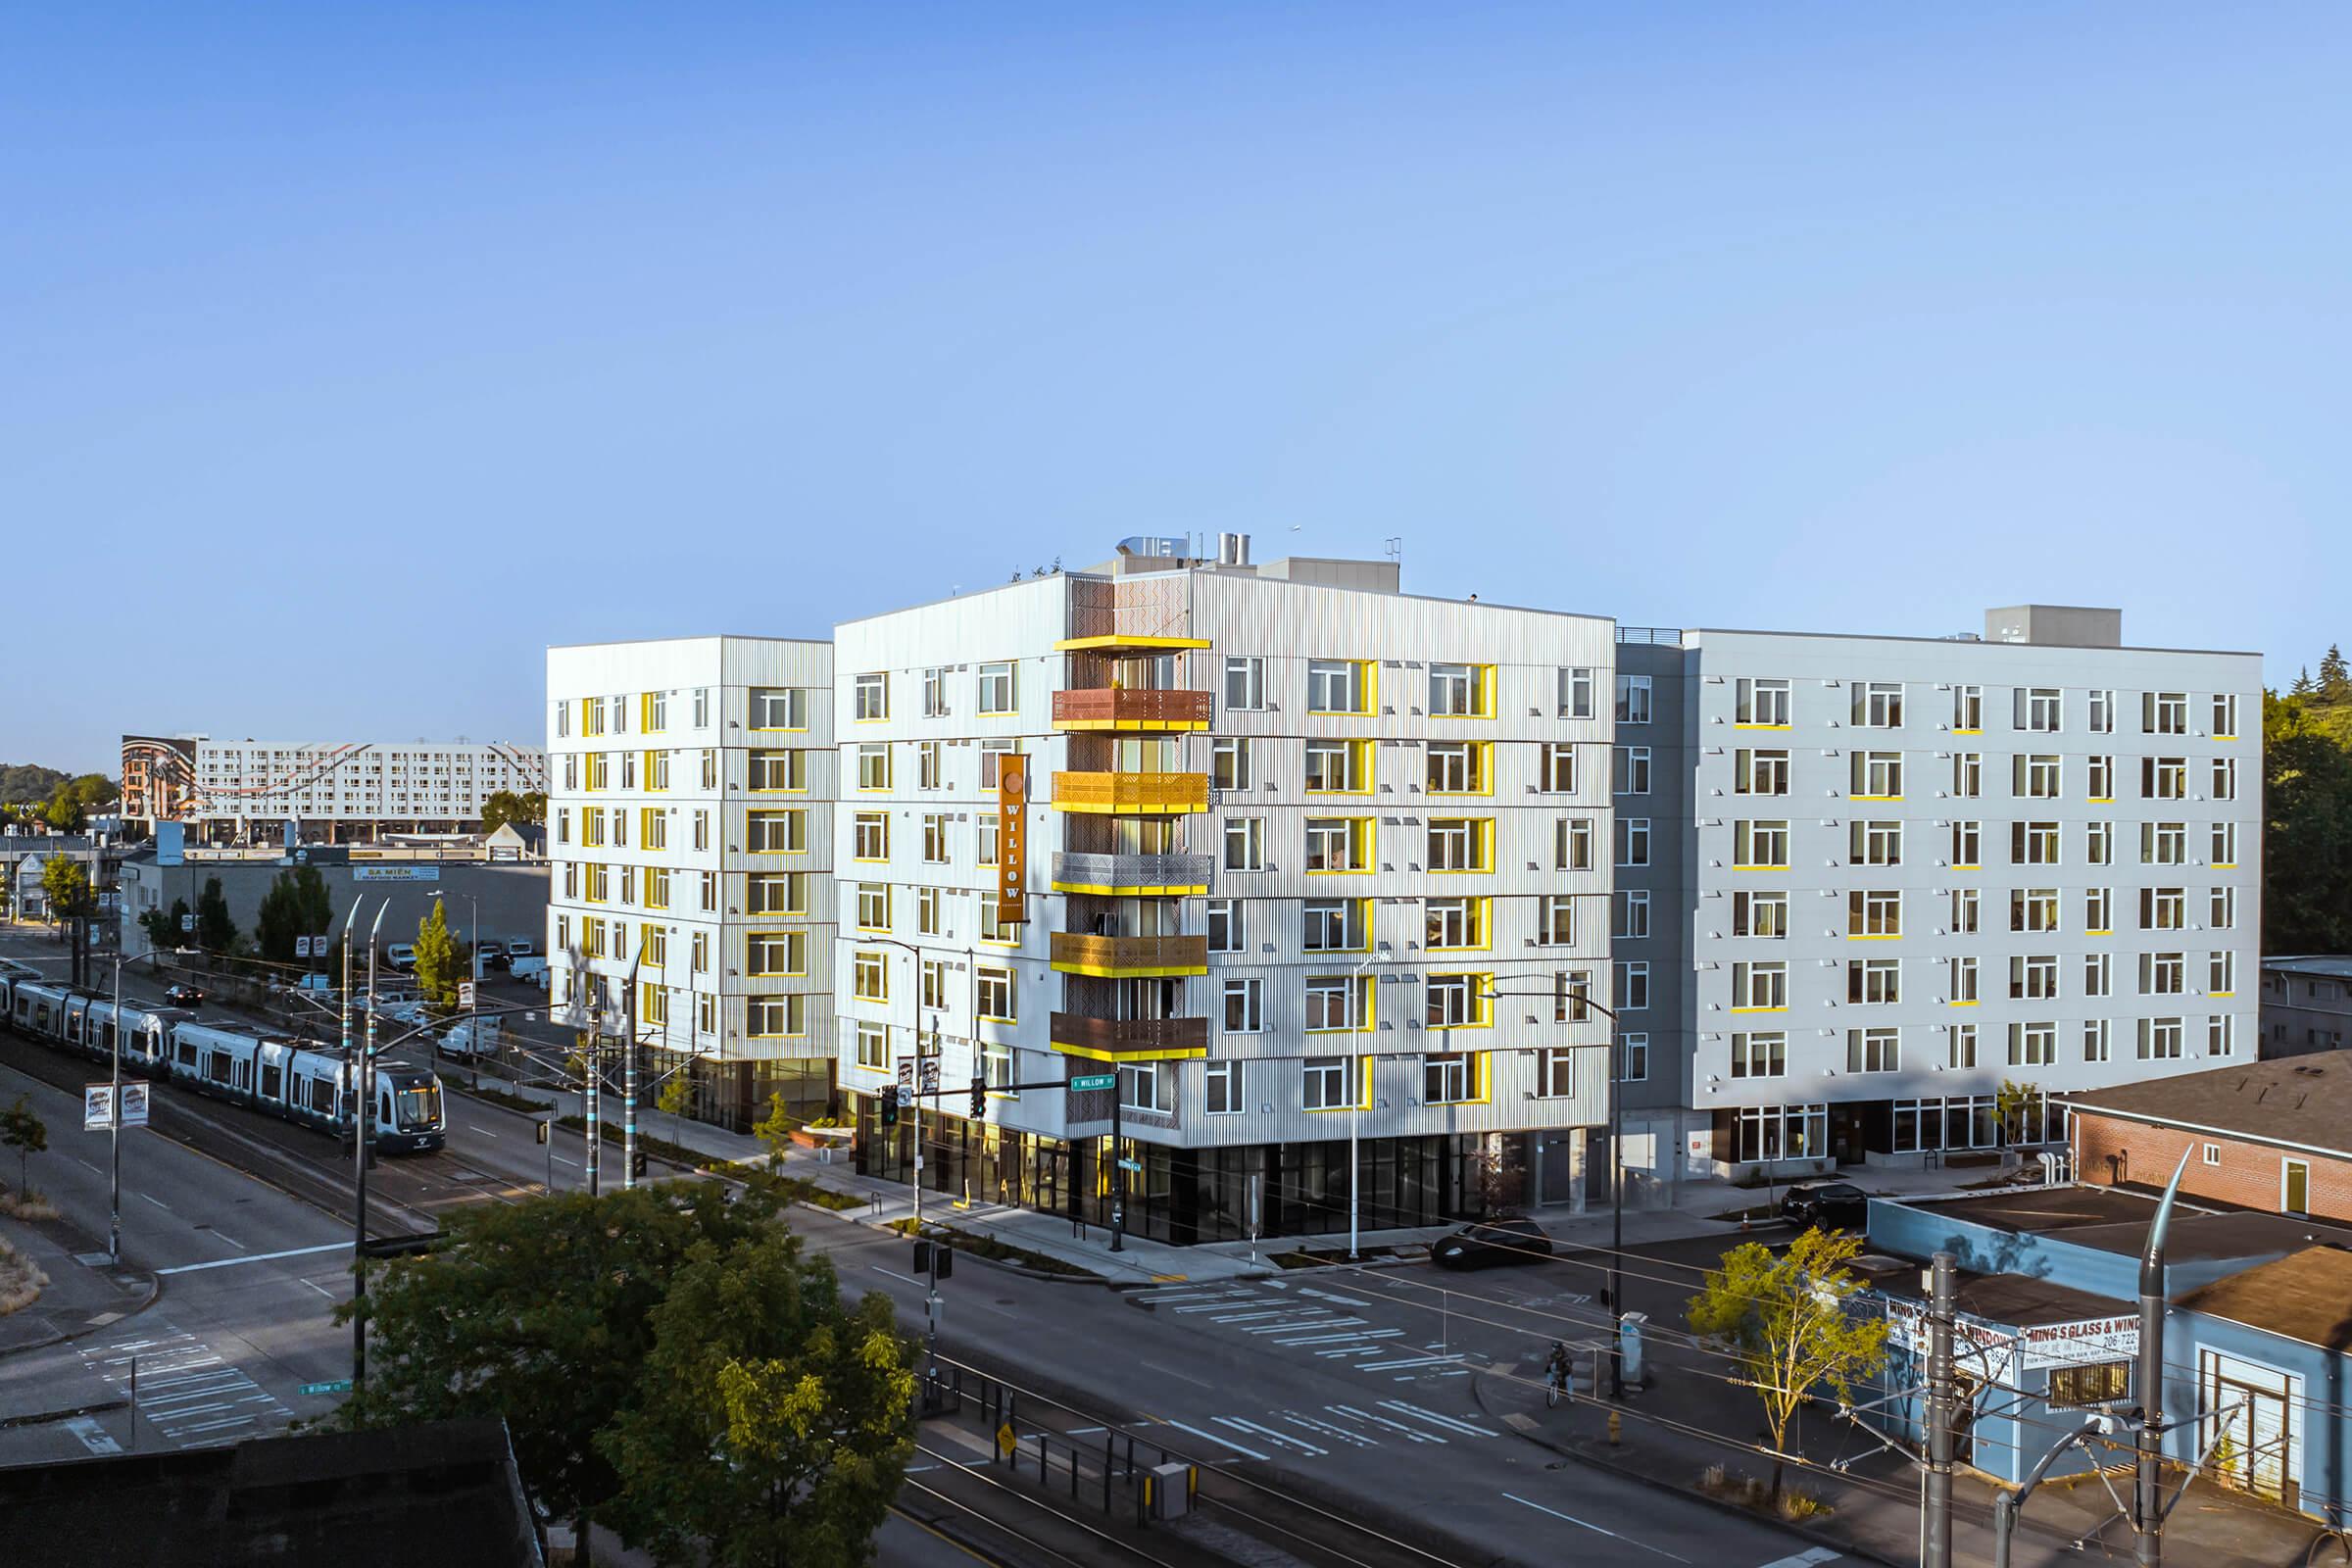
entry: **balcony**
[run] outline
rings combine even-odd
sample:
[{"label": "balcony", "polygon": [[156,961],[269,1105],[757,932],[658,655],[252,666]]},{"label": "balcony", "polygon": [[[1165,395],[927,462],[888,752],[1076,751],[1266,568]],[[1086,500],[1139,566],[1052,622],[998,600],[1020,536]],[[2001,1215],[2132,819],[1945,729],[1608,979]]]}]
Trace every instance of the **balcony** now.
[{"label": "balcony", "polygon": [[1208,782],[1205,773],[1128,773],[1064,771],[1054,773],[1054,807],[1064,811],[1129,814],[1163,814],[1205,811],[1208,804]]},{"label": "balcony", "polygon": [[1053,858],[1053,891],[1116,896],[1167,897],[1204,894],[1207,890],[1213,863],[1210,856],[1184,854],[1112,854],[1057,852]]},{"label": "balcony", "polygon": [[1061,730],[1172,732],[1205,730],[1210,720],[1211,695],[1203,691],[1102,688],[1055,691],[1053,715],[1054,727]]},{"label": "balcony", "polygon": [[1056,1011],[1051,1015],[1051,1040],[1056,1052],[1104,1060],[1169,1059],[1205,1056],[1208,1021],[1204,1018],[1121,1019],[1103,1018]]},{"label": "balcony", "polygon": [[1051,935],[1051,966],[1057,972],[1108,978],[1156,978],[1206,974],[1206,936],[1102,936],[1054,931]]}]

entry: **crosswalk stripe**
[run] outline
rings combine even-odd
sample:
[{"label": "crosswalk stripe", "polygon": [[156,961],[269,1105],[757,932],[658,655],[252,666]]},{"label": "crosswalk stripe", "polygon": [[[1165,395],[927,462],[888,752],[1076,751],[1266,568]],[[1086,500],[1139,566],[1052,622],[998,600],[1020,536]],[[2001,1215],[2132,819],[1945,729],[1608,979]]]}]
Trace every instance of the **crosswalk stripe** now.
[{"label": "crosswalk stripe", "polygon": [[1333,1404],[1324,1406],[1328,1410],[1390,1428],[1417,1443],[1444,1445],[1448,1440],[1404,1425],[1392,1419],[1345,1405]]},{"label": "crosswalk stripe", "polygon": [[1253,1459],[1266,1460],[1268,1455],[1247,1447],[1224,1437],[1171,1419],[1164,1422],[1167,1426],[1212,1442]]},{"label": "crosswalk stripe", "polygon": [[1395,1410],[1463,1434],[1490,1437],[1500,1435],[1462,1419],[1428,1410],[1403,1400],[1389,1399],[1380,1401],[1383,1408]]},{"label": "crosswalk stripe", "polygon": [[1816,1547],[1802,1552],[1784,1557],[1764,1565],[1763,1568],[1816,1568],[1817,1564],[1827,1563],[1840,1554],[1836,1548]]},{"label": "crosswalk stripe", "polygon": [[1210,1418],[1222,1425],[1261,1437],[1273,1443],[1295,1447],[1311,1456],[1320,1456],[1330,1452],[1326,1448],[1277,1432],[1253,1422],[1238,1418],[1217,1416]]}]

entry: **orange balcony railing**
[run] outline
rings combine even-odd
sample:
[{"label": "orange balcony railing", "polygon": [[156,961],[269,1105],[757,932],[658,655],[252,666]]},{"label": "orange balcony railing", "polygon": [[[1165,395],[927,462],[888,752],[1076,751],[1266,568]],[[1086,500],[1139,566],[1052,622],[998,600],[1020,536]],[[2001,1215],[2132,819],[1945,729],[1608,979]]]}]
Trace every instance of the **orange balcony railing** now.
[{"label": "orange balcony railing", "polygon": [[1155,814],[1204,811],[1208,806],[1208,779],[1204,773],[1114,772],[1060,772],[1054,773],[1054,806],[1060,810],[1103,813]]},{"label": "orange balcony railing", "polygon": [[1184,731],[1206,729],[1210,719],[1211,696],[1205,691],[1099,688],[1058,691],[1054,694],[1054,721],[1056,728],[1066,730]]},{"label": "orange balcony railing", "polygon": [[1051,965],[1058,972],[1112,978],[1144,978],[1199,975],[1206,973],[1206,937],[1201,935],[1109,936],[1057,932],[1051,935]]}]

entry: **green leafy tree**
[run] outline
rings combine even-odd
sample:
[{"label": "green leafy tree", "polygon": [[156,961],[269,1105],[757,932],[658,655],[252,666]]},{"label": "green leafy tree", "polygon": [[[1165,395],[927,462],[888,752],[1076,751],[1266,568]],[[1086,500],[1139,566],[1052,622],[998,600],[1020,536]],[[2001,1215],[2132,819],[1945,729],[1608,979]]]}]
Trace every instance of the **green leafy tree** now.
[{"label": "green leafy tree", "polygon": [[255,943],[261,957],[274,963],[292,963],[296,957],[296,938],[325,933],[334,919],[330,897],[321,874],[313,866],[301,865],[280,873],[264,896],[256,915]]},{"label": "green leafy tree", "polygon": [[427,1001],[439,1006],[453,1006],[458,1003],[460,982],[470,978],[466,950],[449,932],[442,901],[436,899],[430,912],[420,921],[415,946],[415,974]]},{"label": "green leafy tree", "polygon": [[691,1109],[694,1098],[694,1085],[691,1071],[683,1067],[674,1072],[659,1091],[655,1102],[657,1109],[671,1114],[673,1123],[672,1141],[676,1142],[679,1135],[679,1122],[682,1116]]},{"label": "green leafy tree", "polygon": [[2004,1143],[2014,1145],[2023,1141],[2023,1134],[2030,1122],[2038,1127],[2044,1092],[2037,1086],[2004,1078],[1995,1095],[1996,1114]]},{"label": "green leafy tree", "polygon": [[71,782],[71,776],[58,770],[27,763],[24,764],[0,764],[0,803],[12,807],[41,807],[61,786]]},{"label": "green leafy tree", "polygon": [[61,786],[43,809],[43,821],[58,833],[77,833],[86,823],[86,810],[72,792],[70,786]]},{"label": "green leafy tree", "polygon": [[661,1563],[742,1568],[858,1568],[871,1560],[871,1543],[901,1484],[913,1440],[914,1348],[897,1332],[890,1300],[873,1292],[847,1307],[830,1257],[804,1255],[802,1239],[773,1230],[725,1250],[699,1245],[653,1315],[654,1341],[636,1399],[598,1440],[623,1481],[612,1517],[633,1543],[642,1541]]},{"label": "green leafy tree", "polygon": [[767,1113],[754,1127],[754,1134],[769,1150],[771,1170],[782,1164],[791,1146],[791,1134],[803,1125],[802,1119],[790,1113],[782,1093],[770,1093]]},{"label": "green leafy tree", "polygon": [[2352,946],[2352,756],[2336,738],[2315,723],[2305,701],[2265,696],[2262,951],[2272,954],[2341,952]]},{"label": "green leafy tree", "polygon": [[184,938],[182,923],[189,910],[185,900],[175,900],[168,911],[160,906],[146,910],[139,917],[139,923],[153,948],[167,950],[177,948]]},{"label": "green leafy tree", "polygon": [[0,1145],[19,1151],[21,1163],[20,1194],[29,1194],[28,1162],[31,1153],[45,1152],[48,1146],[45,1124],[30,1107],[28,1097],[21,1095],[9,1109],[0,1113]]},{"label": "green leafy tree", "polygon": [[1851,1300],[1863,1288],[1846,1267],[1865,1246],[1861,1235],[1813,1229],[1799,1236],[1782,1255],[1755,1242],[1726,1251],[1718,1268],[1708,1271],[1700,1294],[1689,1298],[1689,1322],[1695,1333],[1721,1342],[1740,1363],[1763,1407],[1774,1458],[1770,1496],[1777,1503],[1783,1487],[1784,1456],[1791,1453],[1800,1410],[1816,1390],[1827,1386],[1841,1401],[1850,1399],[1856,1384],[1876,1375],[1885,1365],[1887,1324],[1883,1314],[1856,1312]]},{"label": "green leafy tree", "polygon": [[96,904],[87,869],[78,861],[62,855],[52,855],[42,866],[41,883],[44,899],[53,921],[62,921],[87,915],[95,911]]},{"label": "green leafy tree", "polygon": [[2337,645],[2331,644],[2320,663],[2316,694],[2319,701],[2328,704],[2352,702],[2352,670]]},{"label": "green leafy tree", "polygon": [[[596,1440],[642,1396],[642,1371],[654,1346],[653,1313],[699,1244],[722,1253],[776,1222],[774,1201],[753,1192],[730,1203],[715,1183],[642,1188],[596,1197],[570,1194],[450,1211],[447,1243],[438,1250],[382,1264],[366,1301],[373,1345],[368,1384],[337,1412],[345,1427],[382,1427],[422,1420],[497,1415],[507,1421],[524,1483],[550,1514],[587,1524],[620,1490],[621,1478]],[[353,1307],[346,1301],[336,1315],[348,1323]]]},{"label": "green leafy tree", "polygon": [[200,893],[195,911],[196,916],[195,945],[207,953],[219,956],[232,955],[238,946],[239,934],[229,912],[220,877],[208,877]]}]

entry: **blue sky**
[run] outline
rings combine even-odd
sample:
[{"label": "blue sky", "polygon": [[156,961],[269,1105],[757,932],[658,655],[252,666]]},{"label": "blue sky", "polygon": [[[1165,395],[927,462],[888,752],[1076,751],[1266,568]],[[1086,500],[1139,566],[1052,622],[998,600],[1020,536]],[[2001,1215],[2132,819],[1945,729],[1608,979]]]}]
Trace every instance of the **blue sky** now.
[{"label": "blue sky", "polygon": [[105,767],[123,729],[326,737],[534,737],[546,644],[721,630],[820,636],[832,620],[1102,556],[1127,533],[1250,530],[1260,553],[1373,554],[1401,534],[1407,588],[1613,613],[1630,622],[1943,633],[2021,599],[2123,605],[2132,641],[2265,650],[2279,679],[2344,634],[2352,196],[2352,16],[2339,8],[1083,6],[51,8],[13,17],[0,56],[0,486],[12,565],[14,676],[0,692],[0,760]]}]

